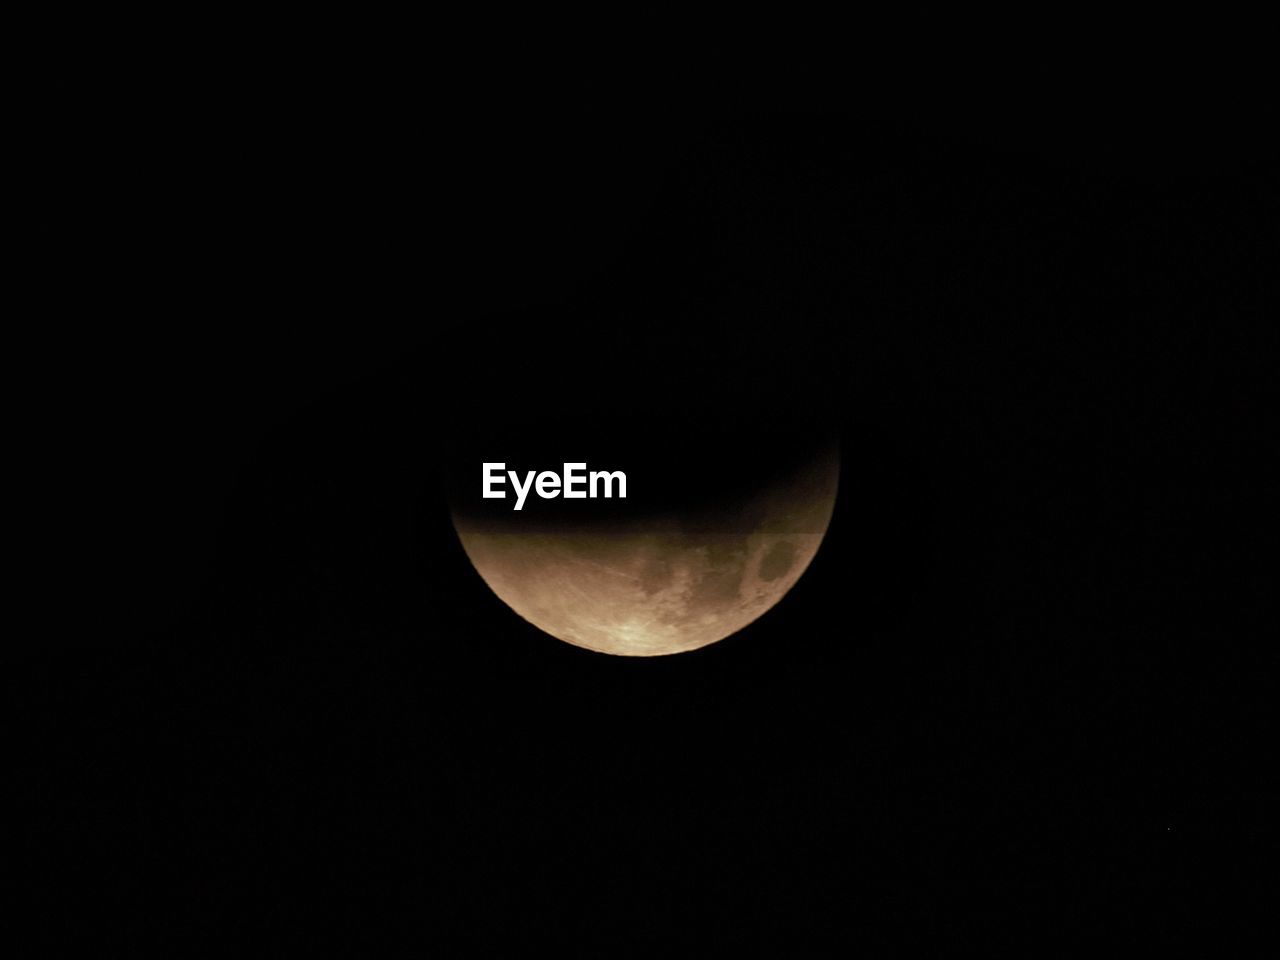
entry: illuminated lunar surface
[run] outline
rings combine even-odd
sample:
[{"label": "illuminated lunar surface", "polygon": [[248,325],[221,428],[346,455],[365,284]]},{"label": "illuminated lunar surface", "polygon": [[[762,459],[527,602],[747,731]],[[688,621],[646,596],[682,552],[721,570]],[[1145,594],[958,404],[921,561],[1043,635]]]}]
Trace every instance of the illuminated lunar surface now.
[{"label": "illuminated lunar surface", "polygon": [[493,592],[527,621],[563,641],[603,653],[628,656],[659,656],[698,649],[735,633],[768,611],[793,587],[818,552],[834,508],[839,462],[833,451],[788,480],[724,508],[695,517],[661,517],[609,529],[521,530],[519,514],[511,519],[508,530],[474,524],[454,515],[454,524],[468,557]]}]

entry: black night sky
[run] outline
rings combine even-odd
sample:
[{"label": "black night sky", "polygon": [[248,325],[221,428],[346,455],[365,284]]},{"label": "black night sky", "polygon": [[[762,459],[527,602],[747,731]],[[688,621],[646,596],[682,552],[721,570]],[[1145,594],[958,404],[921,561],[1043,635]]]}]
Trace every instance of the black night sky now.
[{"label": "black night sky", "polygon": [[[525,954],[544,942],[599,956],[761,946],[783,955],[822,942],[866,948],[1007,941],[1105,923],[1135,946],[1174,938],[1205,875],[1240,876],[1261,865],[1273,807],[1259,735],[1272,710],[1274,545],[1261,535],[1271,425],[1259,411],[1274,383],[1276,178],[1270,155],[1229,116],[1053,114],[1051,107],[990,119],[938,111],[665,116],[614,110],[560,120],[519,109],[414,115],[337,99],[318,107],[218,113],[215,100],[58,142],[42,172],[36,267],[49,327],[76,339],[52,402],[73,421],[63,499],[88,504],[75,563],[91,586],[64,600],[97,626],[61,631],[34,655],[39,678],[19,702],[49,771],[27,780],[48,816],[24,831],[31,851],[67,866],[32,888],[46,935],[76,930],[123,949],[158,940],[180,957],[194,947],[352,942],[372,957],[410,943],[428,956]],[[505,443],[530,468],[544,439],[573,432],[591,461],[642,478],[645,462],[752,478],[779,462],[775,438],[833,427],[842,437],[843,469],[834,522],[812,568],[776,609],[737,635],[693,654],[640,661],[571,648],[524,623],[487,590],[453,536],[442,478],[458,443]],[[707,456],[706,431],[734,438]]]}]

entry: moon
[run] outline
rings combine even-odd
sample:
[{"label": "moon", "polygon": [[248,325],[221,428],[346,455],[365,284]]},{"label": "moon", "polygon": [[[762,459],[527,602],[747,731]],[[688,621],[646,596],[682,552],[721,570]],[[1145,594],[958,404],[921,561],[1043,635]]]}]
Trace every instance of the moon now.
[{"label": "moon", "polygon": [[451,518],[467,556],[490,589],[523,619],[562,641],[597,652],[620,656],[653,657],[695,650],[728,637],[765,614],[792,589],[816,556],[831,520],[838,486],[839,456],[831,446],[767,486],[698,509],[618,522],[547,529],[522,527],[515,517],[505,526],[477,522],[454,509]]}]

